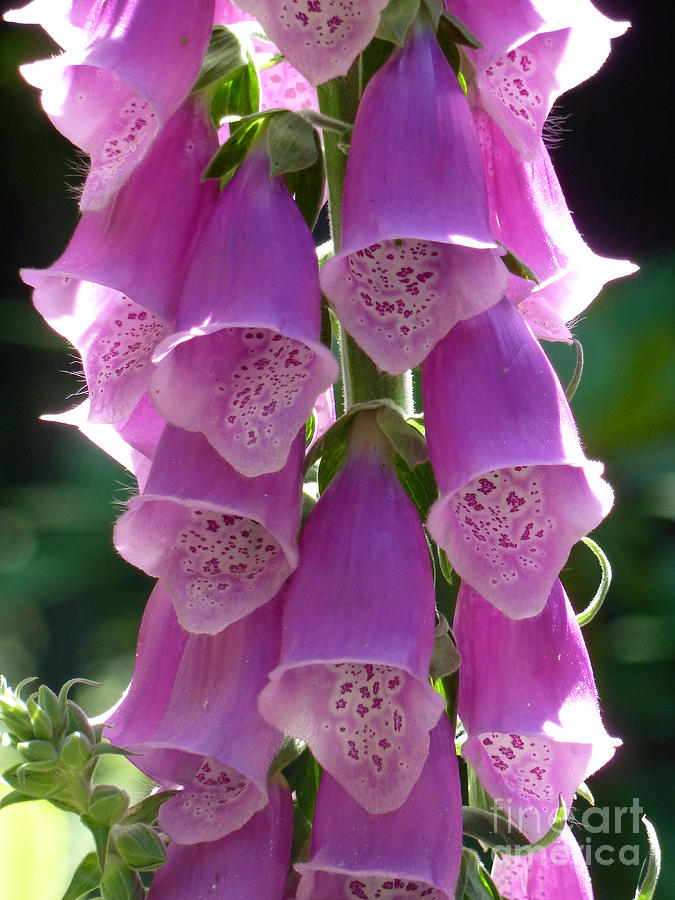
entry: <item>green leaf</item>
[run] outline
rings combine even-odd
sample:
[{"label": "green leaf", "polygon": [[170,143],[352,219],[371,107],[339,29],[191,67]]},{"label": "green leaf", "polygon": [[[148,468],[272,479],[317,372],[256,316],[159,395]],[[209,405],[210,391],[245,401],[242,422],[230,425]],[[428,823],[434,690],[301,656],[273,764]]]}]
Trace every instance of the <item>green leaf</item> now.
[{"label": "green leaf", "polygon": [[455,894],[456,900],[501,900],[501,896],[478,856],[472,849],[463,848],[459,875]]},{"label": "green leaf", "polygon": [[125,824],[140,822],[148,824],[152,824],[157,818],[159,809],[164,802],[177,794],[177,790],[169,790],[165,791],[158,791],[144,798],[129,809],[122,821]]},{"label": "green leaf", "polygon": [[306,120],[315,128],[319,128],[341,134],[346,130],[354,127],[349,123],[310,109],[308,110],[300,110],[296,113]]},{"label": "green leaf", "polygon": [[438,26],[437,34],[440,40],[440,33],[442,30],[443,39],[475,49],[482,49],[483,45],[471,31],[466,24],[457,17],[446,10],[441,15]]},{"label": "green leaf", "polygon": [[502,261],[509,272],[517,276],[530,281],[536,284],[541,284],[535,273],[512,251],[500,242],[496,242],[506,250],[505,254],[501,256]]},{"label": "green leaf", "polygon": [[394,405],[389,405],[378,408],[376,415],[377,421],[381,429],[389,439],[396,453],[404,459],[408,466],[412,469],[428,460],[429,456],[425,437],[412,425],[408,423],[401,412]]},{"label": "green leaf", "polygon": [[578,622],[581,627],[585,626],[594,619],[602,606],[609,590],[612,578],[612,571],[610,562],[603,550],[595,541],[588,537],[583,537],[582,541],[593,553],[598,561],[601,569],[601,581],[596,593],[586,608],[576,616]]},{"label": "green leaf", "polygon": [[320,157],[320,151],[313,126],[304,118],[293,111],[285,111],[270,118],[266,134],[270,163],[270,177],[290,172],[297,172],[315,164]]},{"label": "green leaf", "polygon": [[322,151],[318,133],[313,131],[317,154],[315,162],[311,165],[299,171],[290,171],[286,173],[286,181],[289,192],[293,195],[296,203],[306,222],[311,231],[315,225],[323,204],[325,181],[325,171]]},{"label": "green leaf", "polygon": [[109,856],[101,880],[101,890],[104,900],[142,900],[145,896],[145,891],[138,874],[119,858],[114,856]]},{"label": "green leaf", "polygon": [[661,850],[657,835],[653,825],[644,815],[641,820],[646,830],[649,844],[649,855],[646,869],[640,880],[634,896],[634,900],[652,900],[659,876],[661,867]]},{"label": "green leaf", "polygon": [[402,457],[397,455],[395,459],[395,467],[399,480],[418,509],[421,519],[425,522],[430,507],[437,498],[438,490],[430,462],[423,463],[411,469]]},{"label": "green leaf", "polygon": [[267,116],[263,113],[247,120],[232,133],[230,137],[220,148],[209,163],[203,175],[203,179],[220,178],[226,181],[230,179],[248,153],[253,142],[258,135]]},{"label": "green leaf", "polygon": [[364,90],[370,79],[384,64],[394,50],[394,44],[376,37],[374,37],[366,48],[361,57],[361,72],[362,90]]},{"label": "green leaf", "polygon": [[211,40],[203,61],[200,73],[193,87],[192,92],[200,91],[217,81],[231,80],[248,65],[247,55],[239,39],[234,32],[224,26],[215,26],[212,31]]},{"label": "green leaf", "polygon": [[376,36],[383,40],[389,41],[400,46],[404,45],[407,30],[414,20],[420,8],[420,0],[391,0],[381,14]]},{"label": "green leaf", "polygon": [[222,120],[230,116],[245,116],[256,113],[259,109],[260,87],[257,72],[253,63],[250,59],[248,64],[233,78],[224,82],[216,87],[211,98],[210,109],[211,118],[215,126],[219,127]]},{"label": "green leaf", "polygon": [[306,750],[307,746],[303,741],[286,734],[281,745],[268,769],[268,779],[278,772],[284,769],[297,759]]},{"label": "green leaf", "polygon": [[293,809],[293,834],[291,852],[291,862],[306,861],[303,857],[308,848],[308,844],[312,830],[312,823],[307,817],[296,802]]},{"label": "green leaf", "polygon": [[79,900],[85,896],[99,885],[101,879],[101,875],[96,854],[93,851],[85,856],[78,866],[65,893],[61,900]]},{"label": "green leaf", "polygon": [[0,798],[0,810],[6,807],[19,803],[32,801],[38,798],[29,796],[19,790],[14,790]]},{"label": "green leaf", "polygon": [[148,870],[157,868],[166,862],[166,847],[157,833],[151,826],[141,823],[128,824],[115,826],[111,833],[118,853],[127,864],[137,870]]},{"label": "green leaf", "polygon": [[298,804],[306,818],[311,821],[313,817],[315,802],[321,775],[321,769],[308,748],[302,754],[285,768],[283,773],[292,791],[295,791]]}]

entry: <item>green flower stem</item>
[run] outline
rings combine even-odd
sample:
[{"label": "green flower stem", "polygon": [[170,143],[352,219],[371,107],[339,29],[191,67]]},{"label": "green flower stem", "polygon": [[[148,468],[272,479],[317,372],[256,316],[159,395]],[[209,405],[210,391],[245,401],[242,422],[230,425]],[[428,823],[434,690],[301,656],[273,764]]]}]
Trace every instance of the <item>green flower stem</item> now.
[{"label": "green flower stem", "polygon": [[[381,371],[361,349],[340,323],[338,337],[345,402],[345,410],[357,403],[380,399],[392,399],[408,416],[414,412],[411,372],[392,377]],[[320,109],[323,114],[351,123],[355,121],[362,90],[361,58],[358,57],[346,75],[319,86],[318,91]],[[342,195],[347,162],[347,158],[338,145],[339,135],[329,131],[324,131],[325,154],[331,225],[335,253],[339,251],[341,243],[341,219]]]}]

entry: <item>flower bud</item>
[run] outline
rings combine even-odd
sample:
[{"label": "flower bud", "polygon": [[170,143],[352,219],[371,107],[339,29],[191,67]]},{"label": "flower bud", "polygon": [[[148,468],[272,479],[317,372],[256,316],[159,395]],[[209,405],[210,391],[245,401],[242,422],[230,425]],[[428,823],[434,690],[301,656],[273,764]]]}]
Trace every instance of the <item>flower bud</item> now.
[{"label": "flower bud", "polygon": [[56,694],[46,685],[41,685],[38,690],[38,704],[49,716],[56,732],[61,732],[65,729],[67,722],[67,714],[64,706],[59,700]]},{"label": "flower bud", "polygon": [[146,895],[139,877],[131,868],[118,857],[110,855],[107,860],[101,881],[101,893],[104,900],[141,900]]},{"label": "flower bud", "polygon": [[112,785],[97,785],[93,790],[89,798],[88,807],[89,815],[99,823],[105,825],[111,825],[121,820],[129,807],[129,797],[127,793]]},{"label": "flower bud", "polygon": [[32,696],[27,700],[27,706],[32,724],[35,737],[41,740],[49,741],[53,737],[54,731],[53,725],[48,714],[36,701]]},{"label": "flower bud", "polygon": [[92,744],[96,742],[96,736],[91,726],[85,713],[77,704],[68,699],[66,706],[67,706],[68,724],[67,729],[68,733],[80,731]]},{"label": "flower bud", "polygon": [[53,746],[50,742],[42,740],[31,740],[18,743],[17,748],[27,762],[48,762],[52,764],[56,762],[56,752]]},{"label": "flower bud", "polygon": [[66,765],[73,768],[81,768],[89,761],[91,753],[91,743],[82,732],[76,731],[65,737],[60,747],[60,754],[61,758]]},{"label": "flower bud", "polygon": [[140,823],[133,823],[129,825],[117,826],[114,833],[115,844],[120,855],[127,864],[135,869],[153,869],[162,865],[166,860],[166,850],[162,841],[154,829],[148,825]]}]

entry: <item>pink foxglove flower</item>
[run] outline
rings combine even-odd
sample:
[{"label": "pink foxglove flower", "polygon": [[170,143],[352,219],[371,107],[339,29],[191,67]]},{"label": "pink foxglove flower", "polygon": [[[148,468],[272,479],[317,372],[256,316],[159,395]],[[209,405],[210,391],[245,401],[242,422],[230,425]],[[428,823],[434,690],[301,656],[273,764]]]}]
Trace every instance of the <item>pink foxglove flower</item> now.
[{"label": "pink foxglove flower", "polygon": [[133,761],[153,779],[167,786],[181,785],[183,789],[160,807],[159,826],[174,842],[190,844],[216,840],[237,829],[267,803],[267,772],[284,736],[261,718],[257,708],[257,696],[279,656],[281,604],[276,598],[215,636],[188,634],[178,625],[171,599],[159,583],[151,597],[141,627],[135,670],[128,694],[110,716],[105,736],[139,754]]},{"label": "pink foxglove flower", "polygon": [[292,833],[292,802],[288,787],[281,776],[277,776],[269,784],[269,803],[243,826],[220,840],[188,846],[176,843],[169,844],[167,863],[159,869],[152,882],[147,900],[199,900],[204,897],[213,900],[283,900],[289,870]]},{"label": "pink foxglove flower", "polygon": [[342,241],[339,254],[323,266],[321,284],[346,329],[382,370],[397,375],[419,364],[455,323],[478,313],[501,300],[507,283],[507,271],[499,259],[489,223],[487,198],[477,135],[467,100],[431,29],[418,24],[407,41],[370,80],[360,104],[350,148],[342,210]]},{"label": "pink foxglove flower", "polygon": [[593,892],[589,873],[580,848],[569,826],[565,826],[561,835],[555,842],[545,849],[526,856],[504,854],[495,858],[491,875],[499,892],[510,900],[562,900],[593,900]]},{"label": "pink foxglove flower", "polygon": [[498,608],[516,619],[539,614],[573,545],[602,521],[614,501],[611,489],[602,479],[602,464],[585,459],[570,408],[554,370],[518,311],[505,299],[491,309],[454,327],[428,358],[422,370],[426,430],[431,461],[441,495],[430,510],[427,527],[461,577]]},{"label": "pink foxglove flower", "polygon": [[573,0],[563,3],[552,0],[490,0],[476,4],[466,0],[446,0],[446,7],[469,26],[483,45],[483,49],[465,51],[475,71],[468,79],[470,99],[473,105],[486,111],[504,131],[509,140],[526,160],[537,157],[544,123],[556,98],[593,75],[602,66],[610,51],[610,39],[622,35],[628,27],[628,22],[614,22],[603,15],[587,0]]},{"label": "pink foxglove flower", "polygon": [[266,33],[293,65],[314,85],[345,74],[357,56],[373,38],[379,22],[380,13],[387,4],[386,0],[320,0],[238,0],[238,6],[254,15],[261,24]]},{"label": "pink foxglove flower", "polygon": [[552,340],[572,340],[567,325],[587,307],[607,281],[630,274],[638,269],[631,262],[599,257],[584,243],[574,224],[547,150],[541,141],[537,156],[530,162],[524,161],[492,119],[478,111],[476,121],[485,170],[492,226],[495,236],[531,268],[539,280],[539,285],[510,274],[506,296],[519,307],[537,337]]},{"label": "pink foxglove flower", "polygon": [[285,464],[292,441],[312,411],[316,399],[338,376],[338,365],[331,352],[320,343],[320,295],[316,254],[310,232],[281,178],[270,179],[268,152],[261,146],[255,148],[222,194],[202,232],[181,296],[174,335],[166,338],[155,352],[156,369],[151,380],[150,396],[164,419],[186,430],[203,433],[214,448],[237,470],[250,477],[279,470]]},{"label": "pink foxglove flower", "polygon": [[103,209],[147,153],[162,127],[183,101],[197,77],[211,32],[214,0],[184,0],[159,11],[155,0],[118,0],[102,3],[91,0],[36,0],[25,8],[6,14],[10,21],[39,24],[65,47],[65,54],[21,67],[28,82],[42,90],[42,103],[54,126],[91,157],[91,170],[81,198],[82,209]]},{"label": "pink foxglove flower", "polygon": [[516,621],[495,608],[465,583],[461,586],[452,630],[461,656],[458,714],[468,735],[461,752],[496,805],[507,813],[517,827],[533,841],[543,837],[553,822],[561,794],[569,810],[577,786],[611,759],[620,741],[609,737],[602,723],[591,664],[575,614],[560,582],[556,582],[541,614]]},{"label": "pink foxglove flower", "polygon": [[200,175],[217,146],[217,138],[201,100],[187,100],[166,125],[151,150],[121,190],[104,210],[84,213],[64,254],[47,270],[23,270],[23,279],[35,287],[33,302],[48,324],[74,344],[81,354],[90,398],[90,420],[95,423],[116,423],[126,420],[148,387],[152,353],[160,340],[169,333],[175,316],[177,301],[197,234],[219,193],[214,182],[201,183]]},{"label": "pink foxglove flower", "polygon": [[128,509],[115,526],[115,545],[123,557],[149,574],[161,578],[174,603],[180,623],[188,630],[213,635],[273,598],[297,563],[296,536],[300,520],[303,435],[297,436],[285,467],[276,473],[249,480],[236,471],[214,451],[202,436],[167,425],[159,442],[144,492],[128,502]]},{"label": "pink foxglove flower", "polygon": [[454,900],[454,890],[459,870],[462,840],[460,783],[453,734],[447,717],[443,715],[430,734],[429,753],[421,774],[406,801],[395,811],[378,815],[369,814],[325,772],[317,796],[310,861],[295,866],[302,874],[296,900],[334,900],[338,897],[365,900],[391,900],[421,898],[429,900]]},{"label": "pink foxglove flower", "polygon": [[317,760],[370,813],[390,812],[402,805],[421,772],[428,750],[428,734],[443,710],[443,700],[431,688],[428,676],[434,629],[434,592],[427,545],[417,511],[401,486],[393,466],[389,444],[368,413],[355,421],[345,462],[311,513],[299,544],[301,564],[287,586],[281,659],[259,699],[262,715],[281,730],[307,742]]}]

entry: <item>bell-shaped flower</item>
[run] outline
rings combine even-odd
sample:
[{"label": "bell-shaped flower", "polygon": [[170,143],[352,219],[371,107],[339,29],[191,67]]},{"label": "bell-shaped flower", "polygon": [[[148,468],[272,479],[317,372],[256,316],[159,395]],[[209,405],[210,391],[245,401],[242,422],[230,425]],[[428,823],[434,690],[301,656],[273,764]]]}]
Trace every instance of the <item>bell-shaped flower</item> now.
[{"label": "bell-shaped flower", "polygon": [[503,854],[495,858],[491,874],[494,882],[501,895],[512,900],[562,900],[593,900],[593,891],[589,873],[580,848],[569,826],[565,826],[559,838],[545,849],[529,855],[513,855]]},{"label": "bell-shaped flower", "polygon": [[369,82],[360,105],[352,137],[344,188],[340,253],[324,265],[321,274],[322,287],[349,333],[382,370],[396,375],[418,365],[456,322],[474,315],[502,299],[508,274],[499,257],[489,223],[487,197],[476,130],[466,98],[430,27],[416,24],[402,49],[397,50]]},{"label": "bell-shaped flower", "polygon": [[279,654],[281,619],[281,603],[278,597],[215,636],[188,634],[179,626],[170,597],[159,583],[152,594],[141,625],[134,675],[127,695],[108,717],[107,737],[137,754],[133,760],[146,774],[165,786],[182,785],[182,790],[163,804],[158,815],[161,828],[173,840],[184,845],[216,840],[239,828],[267,803],[267,771],[284,735],[260,717],[256,698]]},{"label": "bell-shaped flower", "polygon": [[331,352],[320,343],[320,295],[316,255],[312,236],[281,178],[270,179],[267,150],[261,145],[254,149],[221,196],[201,234],[180,299],[175,332],[157,347],[149,396],[165,420],[189,431],[203,433],[213,447],[237,470],[248,477],[276,471],[285,464],[292,441],[312,411],[316,399],[338,376],[338,365]]},{"label": "bell-shaped flower", "polygon": [[602,66],[610,51],[610,39],[622,35],[630,23],[612,21],[597,10],[589,0],[571,0],[562,4],[556,0],[488,0],[479,4],[467,0],[446,0],[446,7],[466,23],[483,45],[482,49],[464,49],[475,71],[468,76],[469,96],[473,105],[486,111],[503,130],[512,144],[525,159],[535,159],[538,154],[543,125],[557,97],[590,77]]},{"label": "bell-shaped flower", "polygon": [[217,137],[202,101],[189,99],[169,120],[148,154],[127,183],[104,210],[84,213],[64,254],[47,270],[23,270],[22,278],[35,288],[34,303],[49,325],[75,345],[81,355],[90,398],[90,420],[94,423],[117,423],[127,419],[147,388],[153,351],[161,339],[170,333],[180,290],[196,238],[204,220],[219,194],[214,182],[201,183],[201,171],[217,148]]},{"label": "bell-shaped flower", "polygon": [[380,13],[387,4],[387,0],[363,0],[357,3],[350,0],[294,0],[290,4],[285,0],[238,0],[237,5],[255,16],[266,33],[293,65],[314,85],[345,75],[358,54],[362,52],[374,36],[379,23]]},{"label": "bell-shaped flower", "polygon": [[555,371],[519,312],[505,299],[491,309],[454,327],[425,362],[422,373],[426,430],[430,457],[441,495],[429,512],[427,527],[461,577],[498,608],[516,619],[539,614],[573,545],[602,521],[614,502],[611,488],[602,480],[602,464],[586,460],[580,443],[573,416]]},{"label": "bell-shaped flower", "polygon": [[269,803],[239,829],[219,840],[188,846],[173,842],[169,845],[167,862],[155,874],[148,895],[148,900],[193,900],[207,897],[211,900],[283,900],[290,863],[293,809],[289,789],[281,776],[276,776],[269,784]]},{"label": "bell-shaped flower", "polygon": [[533,270],[540,285],[510,274],[506,296],[519,307],[537,337],[552,340],[572,340],[567,325],[587,307],[607,281],[630,274],[638,269],[631,262],[599,257],[584,243],[573,222],[548,152],[541,141],[537,156],[530,162],[524,161],[492,119],[484,113],[477,112],[476,124],[483,158],[492,226],[495,236]]},{"label": "bell-shaped flower", "polygon": [[183,101],[197,77],[211,33],[214,0],[184,0],[158,12],[156,0],[114,0],[108,4],[92,0],[36,0],[25,8],[7,13],[7,20],[39,24],[66,48],[65,54],[23,66],[20,70],[29,83],[42,90],[42,105],[56,128],[91,157],[91,170],[81,198],[81,209],[103,209],[147,153],[162,127]]},{"label": "bell-shaped flower", "polygon": [[454,900],[461,855],[462,834],[460,782],[453,733],[447,718],[444,714],[429,735],[429,752],[420,776],[406,801],[396,810],[378,815],[369,814],[327,773],[323,774],[316,802],[310,861],[295,866],[302,873],[296,900],[334,900],[338,897],[391,900],[419,898],[430,900]]},{"label": "bell-shaped flower", "polygon": [[166,423],[155,410],[146,394],[138,403],[129,417],[124,421],[115,425],[92,423],[89,416],[90,401],[86,400],[74,408],[58,414],[47,414],[42,416],[40,420],[74,426],[87,438],[112,458],[135,475],[142,491],[147,479],[156,448]]},{"label": "bell-shaped flower", "polygon": [[167,425],[159,442],[143,493],[129,501],[127,511],[117,522],[114,535],[116,548],[125,559],[161,580],[172,597],[181,625],[190,631],[213,634],[245,616],[272,598],[297,564],[296,536],[300,521],[303,434],[297,436],[285,467],[278,472],[252,479],[242,476],[218,455],[202,436]]},{"label": "bell-shaped flower", "polygon": [[308,518],[300,543],[300,565],[284,590],[286,600],[281,658],[259,700],[262,715],[281,730],[307,742],[318,762],[370,813],[386,813],[401,806],[421,772],[428,750],[428,734],[443,710],[443,701],[430,685],[428,675],[434,628],[434,591],[427,544],[416,509],[398,481],[389,444],[370,412],[356,417],[344,463]]},{"label": "bell-shaped flower", "polygon": [[591,664],[575,614],[560,582],[556,582],[541,614],[517,621],[503,614],[464,582],[460,589],[452,630],[461,656],[458,714],[468,735],[461,751],[494,802],[532,841],[541,838],[553,824],[561,794],[569,810],[575,791],[584,780],[611,759],[620,741],[609,737],[602,723]]}]

